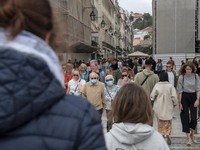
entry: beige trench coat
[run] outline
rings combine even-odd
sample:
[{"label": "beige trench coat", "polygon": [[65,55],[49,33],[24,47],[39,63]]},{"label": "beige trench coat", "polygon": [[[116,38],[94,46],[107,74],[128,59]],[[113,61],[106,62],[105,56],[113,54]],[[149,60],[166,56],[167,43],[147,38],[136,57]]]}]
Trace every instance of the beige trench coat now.
[{"label": "beige trench coat", "polygon": [[173,85],[172,85],[168,82],[158,82],[154,87],[150,96],[151,100],[154,101],[153,109],[155,114],[158,119],[163,120],[171,120],[173,116],[174,112],[174,108],[177,104],[178,101],[177,98],[176,90]]}]

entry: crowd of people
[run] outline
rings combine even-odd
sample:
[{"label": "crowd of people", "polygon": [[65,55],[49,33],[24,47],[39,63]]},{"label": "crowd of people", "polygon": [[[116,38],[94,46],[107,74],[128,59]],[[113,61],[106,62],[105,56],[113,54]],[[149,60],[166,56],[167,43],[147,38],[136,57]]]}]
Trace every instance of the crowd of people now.
[{"label": "crowd of people", "polygon": [[[182,66],[178,75],[174,72],[175,64],[171,57],[166,66],[166,70],[163,69],[162,61],[158,60],[157,64],[152,58],[145,59],[105,60],[99,62],[96,60],[91,60],[87,62],[81,61],[63,65],[63,72],[56,54],[52,48],[54,47],[56,34],[54,18],[49,0],[41,0],[36,2],[33,0],[0,0],[0,98],[0,150],[26,149],[31,150],[55,150],[60,149],[77,150],[135,150],[140,149],[169,150],[169,146],[171,142],[170,136],[172,127],[173,109],[178,103],[180,110],[180,114],[183,131],[186,133],[188,146],[196,142],[194,136],[194,131],[197,124],[197,109],[199,105],[200,92],[200,86],[198,72],[198,65],[195,63],[187,62]],[[107,133],[103,133],[101,117],[105,109],[107,118]],[[157,129],[155,125],[157,122]]]},{"label": "crowd of people", "polygon": [[[85,64],[81,63],[79,68],[74,69],[74,70],[78,70],[83,72],[81,73],[87,75],[87,79],[83,76],[79,76],[80,79],[85,79],[86,83],[84,89],[84,85],[79,82],[74,83],[73,87],[82,87],[78,90],[83,91],[78,95],[85,97],[92,104],[93,104],[100,113],[101,116],[104,108],[106,110],[107,122],[107,129],[108,133],[112,127],[113,119],[109,119],[109,113],[112,113],[112,104],[115,99],[118,99],[118,96],[115,96],[121,88],[130,83],[135,84],[141,86],[151,101],[151,105],[153,109],[155,120],[149,125],[153,125],[156,130],[165,138],[168,145],[171,145],[171,139],[170,137],[172,129],[172,119],[174,114],[174,110],[175,106],[179,105],[181,113],[180,114],[183,130],[186,134],[187,138],[187,145],[189,146],[195,142],[194,134],[195,128],[197,124],[197,120],[199,101],[200,94],[199,96],[200,87],[199,78],[198,67],[195,62],[191,62],[187,61],[186,63],[182,64],[180,71],[176,73],[175,70],[176,66],[174,60],[170,57],[169,61],[166,63],[165,71],[163,68],[162,60],[158,58],[157,64],[152,58],[144,59],[140,58],[128,59],[122,59],[118,60],[116,59],[99,62],[95,60],[92,60]],[[65,78],[68,79],[68,75],[66,74],[69,70],[65,70]],[[73,71],[73,67],[70,68],[70,73],[70,75]],[[72,86],[70,84],[65,88],[69,88]],[[81,66],[84,66],[84,72],[83,70]],[[67,79],[64,85],[67,85]],[[88,84],[90,86],[89,91],[88,88]],[[62,66],[65,68],[65,65]],[[123,98],[126,99],[126,96]]]}]

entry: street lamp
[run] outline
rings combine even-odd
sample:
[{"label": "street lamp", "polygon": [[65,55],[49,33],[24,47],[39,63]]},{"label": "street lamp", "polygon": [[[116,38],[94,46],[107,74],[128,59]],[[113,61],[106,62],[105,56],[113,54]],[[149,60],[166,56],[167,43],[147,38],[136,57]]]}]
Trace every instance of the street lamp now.
[{"label": "street lamp", "polygon": [[110,34],[113,30],[111,26],[110,25],[109,29]]},{"label": "street lamp", "polygon": [[104,28],[106,25],[105,20],[104,22],[104,18],[101,22],[101,28]]},{"label": "street lamp", "polygon": [[95,15],[94,10],[92,10],[91,14],[90,12],[90,17],[91,21],[95,21],[96,17],[96,13]]},{"label": "street lamp", "polygon": [[[101,24],[101,28],[103,28],[107,25],[104,20],[105,19],[102,19]],[[113,28],[111,26],[111,24],[108,30],[111,34],[113,32]]]}]

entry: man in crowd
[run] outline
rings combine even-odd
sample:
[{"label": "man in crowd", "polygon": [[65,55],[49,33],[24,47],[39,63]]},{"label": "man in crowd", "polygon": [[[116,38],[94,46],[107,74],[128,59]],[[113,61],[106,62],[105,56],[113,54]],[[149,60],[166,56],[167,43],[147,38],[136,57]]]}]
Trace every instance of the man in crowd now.
[{"label": "man in crowd", "polygon": [[145,62],[145,69],[143,71],[136,74],[134,82],[137,84],[142,86],[146,92],[149,97],[152,91],[154,86],[159,80],[158,76],[152,71],[151,72],[152,66],[152,61],[151,59],[147,59]]},{"label": "man in crowd", "polygon": [[98,62],[95,60],[91,60],[90,63],[90,67],[91,71],[88,73],[95,72],[98,74],[99,78],[100,81],[104,83],[105,83],[105,77],[106,75],[104,71],[100,69],[99,68]]},{"label": "man in crowd", "polygon": [[172,67],[172,71],[174,68],[176,71],[176,66],[174,60],[173,61],[172,57],[169,58],[171,59],[167,62],[171,63]]},{"label": "man in crowd", "polygon": [[105,106],[104,88],[103,82],[102,84],[99,80],[98,82],[99,77],[97,73],[93,72],[91,72],[89,76],[90,81],[86,83],[83,90],[83,94],[88,101],[93,105],[94,105],[96,109],[100,114],[102,117],[103,109]]},{"label": "man in crowd", "polygon": [[169,83],[171,83],[175,88],[177,83],[177,78],[176,73],[173,69],[172,71],[173,67],[173,66],[171,62],[167,62],[166,67],[166,71],[168,74]]}]

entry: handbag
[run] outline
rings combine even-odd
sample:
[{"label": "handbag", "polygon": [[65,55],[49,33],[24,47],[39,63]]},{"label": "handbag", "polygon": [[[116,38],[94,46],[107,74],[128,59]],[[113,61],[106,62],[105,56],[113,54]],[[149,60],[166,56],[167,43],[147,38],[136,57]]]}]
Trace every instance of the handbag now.
[{"label": "handbag", "polygon": [[110,94],[109,90],[107,88],[106,86],[106,89],[109,96],[111,98],[111,102],[113,100],[111,95]]},{"label": "handbag", "polygon": [[79,82],[80,84],[81,79],[80,79],[74,91],[74,93],[70,92],[71,95],[76,95],[74,94],[77,90]]}]

